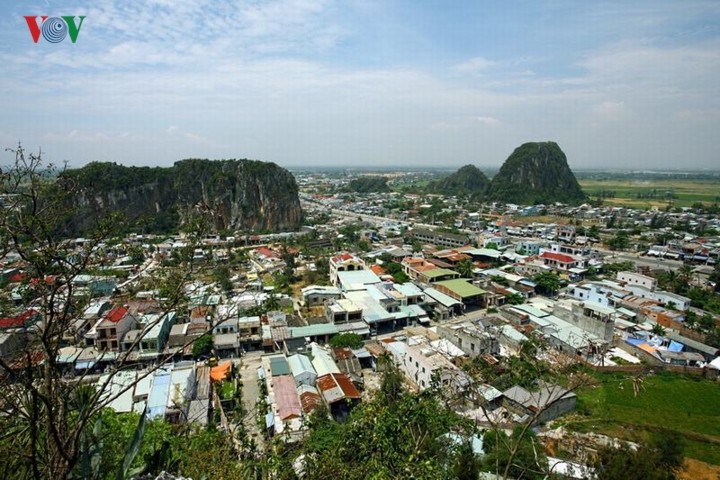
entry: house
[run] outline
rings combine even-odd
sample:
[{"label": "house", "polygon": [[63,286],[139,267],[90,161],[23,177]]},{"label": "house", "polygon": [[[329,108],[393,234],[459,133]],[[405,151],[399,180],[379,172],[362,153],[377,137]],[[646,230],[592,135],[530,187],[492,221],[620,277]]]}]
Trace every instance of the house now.
[{"label": "house", "polygon": [[487,354],[495,355],[500,352],[500,344],[496,337],[472,324],[468,323],[458,325],[442,325],[437,328],[437,334],[448,340],[455,346],[465,352],[469,357],[473,358]]},{"label": "house", "polygon": [[112,294],[116,287],[116,278],[108,276],[77,275],[72,282],[74,288],[80,292],[85,291],[89,293],[91,297],[104,296],[108,296]]},{"label": "house", "polygon": [[337,420],[343,420],[349,415],[350,411],[361,399],[361,394],[346,374],[338,373],[329,373],[317,378],[317,387],[332,416]]},{"label": "house", "polygon": [[634,285],[639,285],[647,289],[651,290],[655,289],[657,285],[657,281],[655,278],[644,275],[638,273],[625,271],[617,272],[616,278],[619,282],[623,282],[627,284]]},{"label": "house", "polygon": [[332,285],[336,287],[339,285],[340,281],[338,274],[341,272],[352,272],[366,269],[364,261],[356,256],[348,253],[344,253],[330,258],[329,262],[330,278]]},{"label": "house", "polygon": [[584,261],[575,257],[566,254],[550,252],[551,251],[543,251],[539,257],[542,260],[544,265],[556,270],[565,271],[569,271],[572,269],[577,267],[582,268]]},{"label": "house", "polygon": [[[176,312],[172,311],[164,315],[156,314],[147,314],[141,317],[141,323],[145,325],[139,336],[138,349],[140,358],[155,358],[162,353],[167,343],[172,325],[174,324],[176,316]],[[123,342],[128,343],[127,339]]]},{"label": "house", "polygon": [[18,315],[0,318],[0,330],[16,329],[21,328],[28,328],[40,320],[40,313],[33,309],[29,309]]},{"label": "house", "polygon": [[470,237],[467,235],[438,232],[424,229],[414,229],[411,233],[415,240],[423,244],[430,244],[452,248],[455,247],[461,247],[470,243]]},{"label": "house", "polygon": [[327,303],[325,307],[325,317],[327,321],[336,324],[342,324],[361,321],[363,312],[362,308],[354,303],[349,299],[338,299]]},{"label": "house", "polygon": [[397,365],[405,374],[421,391],[431,387],[436,379],[443,388],[453,388],[461,390],[469,385],[469,380],[465,374],[441,354],[432,349],[427,345],[410,345],[404,342],[395,341],[387,343],[385,347]]},{"label": "house", "polygon": [[107,312],[94,327],[97,335],[97,347],[99,351],[119,351],[120,343],[126,333],[134,327],[136,320],[126,306],[114,308]]},{"label": "house", "polygon": [[251,316],[247,317],[240,317],[237,322],[237,328],[238,340],[243,350],[249,350],[255,348],[259,348],[261,345],[261,321],[259,316]]},{"label": "house", "polygon": [[272,376],[272,389],[274,402],[273,409],[276,419],[275,423],[276,433],[282,433],[288,426],[292,430],[297,430],[300,426],[298,422],[292,422],[293,420],[302,418],[303,412],[302,405],[298,395],[293,377],[289,375]]},{"label": "house", "polygon": [[309,307],[327,304],[330,301],[340,299],[342,295],[340,289],[336,287],[312,285],[302,288],[301,292],[303,305]]},{"label": "house", "polygon": [[297,385],[305,385],[314,386],[317,378],[317,375],[309,359],[306,355],[296,354],[288,357],[288,363],[294,379]]},{"label": "house", "polygon": [[477,305],[482,306],[486,304],[486,299],[488,292],[478,287],[464,279],[454,279],[450,280],[446,280],[434,283],[433,287],[439,291],[461,302],[465,305]]},{"label": "house", "polygon": [[575,409],[577,401],[576,395],[563,387],[557,385],[542,383],[537,391],[530,391],[520,386],[514,386],[503,392],[503,406],[516,415],[518,421],[522,422],[535,417],[534,423],[545,423],[561,416]]}]

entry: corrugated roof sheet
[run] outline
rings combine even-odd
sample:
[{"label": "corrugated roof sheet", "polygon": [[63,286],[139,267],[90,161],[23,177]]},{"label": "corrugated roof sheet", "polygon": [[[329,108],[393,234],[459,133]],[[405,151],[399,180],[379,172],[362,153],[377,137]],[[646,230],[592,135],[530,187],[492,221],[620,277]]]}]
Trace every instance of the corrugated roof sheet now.
[{"label": "corrugated roof sheet", "polygon": [[302,406],[296,390],[295,383],[293,377],[289,375],[281,375],[273,378],[273,391],[275,400],[278,410],[279,417],[284,421],[293,418],[302,416]]},{"label": "corrugated roof sheet", "polygon": [[346,374],[338,373],[333,373],[317,378],[317,384],[319,389],[328,404],[331,404],[344,399],[357,399],[361,398],[361,394],[350,380]]},{"label": "corrugated roof sheet", "polygon": [[270,363],[272,375],[273,377],[283,375],[291,375],[290,367],[287,361],[284,357],[277,356],[270,358]]}]

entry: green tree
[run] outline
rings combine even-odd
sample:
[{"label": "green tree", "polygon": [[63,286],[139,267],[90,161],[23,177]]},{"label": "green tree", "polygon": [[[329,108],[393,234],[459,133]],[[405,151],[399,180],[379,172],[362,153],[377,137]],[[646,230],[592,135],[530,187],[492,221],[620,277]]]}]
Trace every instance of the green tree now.
[{"label": "green tree", "polygon": [[714,292],[720,292],[720,261],[716,261],[715,265],[711,273],[708,278],[709,281],[714,283]]},{"label": "green tree", "polygon": [[506,303],[512,305],[517,305],[522,304],[525,302],[525,298],[520,294],[516,293],[510,293],[505,296]]},{"label": "green tree", "polygon": [[457,272],[464,278],[473,278],[474,274],[475,265],[469,259],[465,259],[458,262],[456,266]]},{"label": "green tree", "polygon": [[630,241],[627,233],[621,230],[614,236],[608,241],[608,246],[613,250],[618,250],[622,251],[627,249],[630,245]]},{"label": "green tree", "polygon": [[546,478],[548,467],[547,460],[541,444],[532,430],[522,425],[518,425],[513,430],[511,435],[507,435],[501,430],[487,430],[484,436],[484,448],[487,453],[483,460],[483,467],[505,478],[515,478],[538,479]]},{"label": "green tree", "polygon": [[[13,165],[0,173],[0,194],[4,208],[0,208],[0,260],[12,252],[23,260],[28,279],[24,287],[28,300],[32,301],[36,320],[16,330],[24,343],[23,350],[7,352],[0,360],[0,376],[5,384],[0,394],[3,413],[0,417],[0,449],[12,448],[15,453],[3,466],[12,473],[12,478],[66,478],[88,468],[90,458],[95,458],[98,450],[94,432],[106,407],[131,387],[111,389],[115,374],[125,368],[129,352],[143,339],[141,335],[126,352],[121,352],[106,374],[92,387],[83,381],[68,379],[66,368],[56,361],[63,346],[63,338],[89,301],[74,287],[77,276],[100,268],[103,262],[101,245],[118,241],[118,226],[124,222],[118,214],[111,214],[97,219],[83,234],[86,242],[79,248],[64,239],[68,226],[78,219],[79,188],[76,177],[43,162],[42,155],[28,152],[20,145],[12,151],[15,157]],[[163,314],[182,305],[183,288],[194,269],[191,252],[198,242],[206,218],[190,210],[186,216],[188,247],[177,255],[177,267],[167,268],[153,283],[164,294],[159,303]],[[10,293],[3,289],[0,296]]]},{"label": "green tree", "polygon": [[400,283],[405,283],[411,280],[404,271],[402,265],[397,262],[391,261],[383,265],[385,273],[392,276],[395,282]]},{"label": "green tree", "polygon": [[329,344],[332,348],[338,348],[347,347],[353,349],[358,349],[363,347],[363,341],[359,334],[353,333],[342,333],[334,336],[330,339]]},{"label": "green tree", "polygon": [[593,466],[598,480],[675,480],[677,476],[676,472],[682,465],[683,458],[682,454],[683,446],[677,434],[667,432],[663,432],[654,436],[646,445],[642,445],[639,449],[603,447],[599,452]]},{"label": "green tree", "polygon": [[214,269],[213,276],[214,280],[218,283],[223,291],[227,293],[231,292],[233,289],[233,284],[230,278],[230,271],[228,267],[224,265],[222,265]]},{"label": "green tree", "polygon": [[651,331],[654,335],[661,336],[665,336],[666,332],[665,328],[661,325],[659,323],[655,323],[652,327]]},{"label": "green tree", "polygon": [[533,278],[534,282],[535,282],[542,292],[548,294],[552,296],[559,290],[560,286],[560,279],[557,273],[550,271],[546,271],[536,274]]},{"label": "green tree", "polygon": [[214,345],[212,336],[208,334],[204,334],[196,339],[193,345],[192,356],[197,359],[203,356],[208,355],[213,351]]},{"label": "green tree", "polygon": [[453,477],[458,480],[477,480],[480,474],[481,462],[477,455],[472,451],[472,444],[469,440],[468,442],[463,442],[458,449],[457,458],[453,467]]}]

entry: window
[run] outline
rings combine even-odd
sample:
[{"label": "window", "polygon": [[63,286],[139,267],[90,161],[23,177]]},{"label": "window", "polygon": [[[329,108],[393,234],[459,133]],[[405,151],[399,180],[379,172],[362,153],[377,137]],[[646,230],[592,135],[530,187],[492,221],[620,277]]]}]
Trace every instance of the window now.
[{"label": "window", "polygon": [[422,367],[422,373],[425,373],[426,371],[425,367]]},{"label": "window", "polygon": [[117,341],[112,341],[111,344],[111,348],[113,349],[117,349],[118,344]]},{"label": "window", "polygon": [[473,351],[474,353],[475,349],[475,344],[473,343],[471,343],[471,351]]}]

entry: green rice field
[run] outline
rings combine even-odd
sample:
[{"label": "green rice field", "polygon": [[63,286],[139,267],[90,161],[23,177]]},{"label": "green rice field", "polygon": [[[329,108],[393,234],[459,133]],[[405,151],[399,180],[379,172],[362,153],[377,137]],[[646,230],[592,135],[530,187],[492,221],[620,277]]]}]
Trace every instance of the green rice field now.
[{"label": "green rice field", "polygon": [[599,192],[614,192],[614,197],[603,199],[605,204],[638,208],[666,207],[671,200],[673,206],[688,207],[697,202],[709,204],[720,202],[720,181],[708,180],[672,180],[652,179],[648,180],[626,179],[609,179],[605,180],[585,179],[580,179],[579,182],[584,192],[594,199]]},{"label": "green rice field", "polygon": [[568,419],[568,428],[580,431],[592,431],[632,441],[645,439],[650,432],[661,430],[669,430],[681,436],[685,445],[685,456],[720,466],[720,382],[676,374],[661,373],[644,376],[636,396],[634,391],[632,377],[620,374],[597,374],[598,384],[578,390],[578,414]]}]

